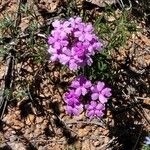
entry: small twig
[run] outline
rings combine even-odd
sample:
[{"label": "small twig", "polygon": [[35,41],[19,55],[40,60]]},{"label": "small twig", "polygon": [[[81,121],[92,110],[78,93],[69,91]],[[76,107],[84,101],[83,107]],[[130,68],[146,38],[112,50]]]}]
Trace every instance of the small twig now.
[{"label": "small twig", "polygon": [[[141,115],[139,116],[144,117],[147,123],[150,124],[150,120],[149,115],[145,112],[140,103],[139,104],[137,99],[137,98],[141,99],[139,98],[143,99],[145,98],[139,97],[134,97],[133,99],[134,103],[138,104],[137,106],[136,104],[137,107],[133,109],[137,109],[137,112]],[[131,95],[126,95],[124,91],[123,92],[125,96],[125,97],[129,98],[130,96]],[[147,98],[146,97],[146,99],[147,99]],[[142,112],[141,113],[141,111],[142,111]]]},{"label": "small twig", "polygon": [[102,150],[103,148],[107,148],[113,141],[117,139],[118,138],[113,137],[107,144],[104,144],[98,149]]},{"label": "small twig", "polygon": [[135,97],[136,99],[149,100],[150,102],[150,98],[149,97],[147,98],[139,97]]},{"label": "small twig", "polygon": [[125,8],[125,6],[122,0],[118,0],[118,2],[121,8]]},{"label": "small twig", "polygon": [[31,102],[32,108],[34,112],[34,114],[38,115],[37,114],[35,108],[33,105],[34,105],[34,101],[30,92],[30,85],[28,83],[27,92],[29,97],[32,102],[32,104]]},{"label": "small twig", "polygon": [[[6,66],[4,77],[5,75],[4,82],[4,88],[2,89],[3,93],[2,91],[2,96],[0,100],[0,119],[2,119],[2,117],[5,111],[8,101],[9,100],[11,96],[10,89],[12,88],[13,80],[13,73],[14,61],[14,57],[11,51],[10,53],[7,60],[6,65],[7,63],[7,68]],[[9,90],[9,94],[7,96],[6,94],[6,90]]]},{"label": "small twig", "polygon": [[[144,117],[146,122],[150,125],[150,120],[149,116],[142,107],[140,103],[138,107],[137,105],[137,109],[139,110],[139,114]],[[135,101],[137,101],[136,97],[134,100]],[[141,113],[141,111],[142,111],[142,112]]]},{"label": "small twig", "polygon": [[55,140],[51,139],[45,140],[37,140],[35,139],[30,141],[43,142],[54,142],[59,143],[57,142],[62,143],[65,141],[63,140]]},{"label": "small twig", "polygon": [[100,126],[103,128],[105,128],[103,123],[94,121],[69,121],[71,122],[66,122],[66,124],[76,124],[80,123],[87,124],[91,124],[95,125]]},{"label": "small twig", "polygon": [[62,120],[56,113],[55,116],[62,124],[66,129],[68,129],[77,135],[77,133],[66,125],[68,124]]},{"label": "small twig", "polygon": [[42,39],[47,39],[46,35],[39,33],[34,34],[37,35],[39,37],[44,38]]},{"label": "small twig", "polygon": [[[38,32],[36,32],[32,35],[37,36],[43,38],[43,39],[47,39],[46,35]],[[31,35],[29,34],[23,34],[23,33],[17,37],[21,39],[22,39],[27,37]]]},{"label": "small twig", "polygon": [[18,2],[18,7],[16,15],[16,19],[14,24],[15,28],[16,26],[17,28],[21,20],[20,8],[21,6],[21,0],[18,0],[17,4]]},{"label": "small twig", "polygon": [[[133,150],[136,150],[137,145],[139,141],[140,137],[142,133],[143,126],[142,126],[138,135],[135,145],[134,144]],[[144,121],[144,123],[145,123],[145,122]]]}]

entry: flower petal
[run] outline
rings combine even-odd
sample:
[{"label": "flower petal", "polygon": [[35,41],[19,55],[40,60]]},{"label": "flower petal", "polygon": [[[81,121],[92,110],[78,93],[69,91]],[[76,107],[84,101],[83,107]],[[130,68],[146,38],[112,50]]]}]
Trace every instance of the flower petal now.
[{"label": "flower petal", "polygon": [[95,113],[94,114],[94,110],[92,110],[88,112],[87,115],[87,116],[91,118],[92,117],[93,117]]},{"label": "flower petal", "polygon": [[87,88],[86,90],[83,86],[81,89],[82,90],[82,94],[84,97],[87,93]]},{"label": "flower petal", "polygon": [[86,81],[86,83],[84,85],[85,88],[90,88],[92,85],[91,81]]},{"label": "flower petal", "polygon": [[82,94],[82,89],[80,87],[75,90],[75,94],[79,96]]},{"label": "flower petal", "polygon": [[104,82],[100,82],[100,80],[97,84],[97,89],[100,93],[103,88],[104,88],[105,84]]},{"label": "flower petal", "polygon": [[105,96],[108,97],[109,97],[113,94],[111,94],[111,89],[109,88],[104,88],[101,93]]},{"label": "flower petal", "polygon": [[71,87],[74,88],[78,88],[80,85],[79,81],[74,80],[73,82],[72,80]]},{"label": "flower petal", "polygon": [[96,110],[95,113],[98,117],[102,117],[104,114],[102,111],[98,110]]},{"label": "flower petal", "polygon": [[99,101],[103,104],[107,102],[108,101],[106,97],[101,94],[99,96]]},{"label": "flower petal", "polygon": [[59,20],[55,20],[52,24],[52,26],[56,28],[59,27],[60,27],[60,21]]}]

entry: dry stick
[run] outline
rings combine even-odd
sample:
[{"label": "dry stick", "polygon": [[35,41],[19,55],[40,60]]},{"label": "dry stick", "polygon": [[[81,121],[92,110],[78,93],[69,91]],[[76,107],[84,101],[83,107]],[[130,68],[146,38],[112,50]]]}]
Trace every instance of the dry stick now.
[{"label": "dry stick", "polygon": [[[40,138],[42,139],[40,139],[34,138],[36,139],[32,139],[31,142],[34,142],[32,141],[37,142],[46,142],[48,145],[47,146],[51,144],[52,142],[59,143],[65,143],[65,139],[63,140],[59,140],[49,139],[45,139],[47,140]],[[81,138],[78,139],[82,141],[89,140],[94,140],[92,139],[96,140],[94,139],[99,140],[101,139],[99,138],[103,138],[106,136],[97,136],[97,138],[91,138],[91,136],[89,135],[84,137],[87,137],[85,139]],[[112,141],[111,139],[107,144],[104,145],[106,145],[110,144]],[[47,143],[51,142],[50,143],[50,144]],[[115,139],[116,139],[116,138],[115,137]]]},{"label": "dry stick", "polygon": [[[5,76],[4,74],[5,78],[3,92],[2,91],[3,95],[2,93],[2,98],[0,98],[0,119],[2,119],[4,113],[7,106],[8,100],[9,100],[11,96],[11,92],[10,90],[12,89],[13,81],[13,76],[14,72],[13,74],[14,62],[14,57],[12,49],[11,49],[9,53],[9,55],[7,61],[7,66],[5,70]],[[17,27],[19,24],[21,16],[20,17],[20,12],[21,0],[18,0],[18,9],[17,11],[15,23],[15,27]],[[6,93],[7,95],[6,90],[9,90],[9,92],[7,96]]]},{"label": "dry stick", "polygon": [[[0,104],[0,119],[2,119],[2,117],[6,108],[8,100],[10,97],[10,90],[12,87],[13,81],[12,76],[13,78],[13,72],[14,60],[13,60],[14,58],[12,54],[10,52],[10,56],[8,58],[7,62],[7,66],[5,70],[5,74],[4,75],[5,77],[3,92]],[[9,92],[7,96],[6,93],[7,95],[6,90],[9,90]]]},{"label": "dry stick", "polygon": [[94,121],[69,121],[71,122],[66,122],[66,124],[76,124],[80,123],[87,124],[91,124],[95,125],[100,126],[103,128],[105,128],[103,125],[103,123]]},{"label": "dry stick", "polygon": [[113,137],[107,144],[103,144],[99,149],[102,150],[104,148],[108,148],[108,147],[113,141],[117,139],[118,138]]},{"label": "dry stick", "polygon": [[141,97],[134,97],[137,99],[145,100],[149,100],[150,102],[150,98],[149,97],[145,98]]},{"label": "dry stick", "polygon": [[17,3],[18,3],[18,7],[16,15],[15,26],[16,28],[18,26],[21,20],[20,9],[22,0],[18,0]]},{"label": "dry stick", "polygon": [[[122,9],[124,9],[125,8],[125,4],[124,4],[123,0],[117,0],[117,1]],[[126,10],[130,10],[132,6],[131,0],[128,0],[129,4],[129,5],[128,9],[127,7]]]},{"label": "dry stick", "polygon": [[[150,120],[149,116],[144,110],[141,105],[140,103],[139,106],[137,104],[137,108],[133,108],[136,110],[137,110],[137,112],[141,115],[139,116],[144,117],[147,123],[150,124]],[[136,103],[138,102],[137,98],[142,98],[140,97],[136,97],[132,100]],[[127,97],[129,96],[130,98],[130,95],[126,95],[124,91],[123,90],[123,94]],[[141,111],[142,109],[143,113]],[[144,98],[143,97],[143,99],[144,99]]]},{"label": "dry stick", "polygon": [[121,8],[125,8],[125,6],[122,0],[117,0]]},{"label": "dry stick", "polygon": [[[137,105],[138,113],[142,116],[140,117],[144,117],[146,122],[150,125],[150,120],[149,116],[142,107],[140,103],[138,107]],[[134,100],[135,101],[137,101],[136,97]],[[142,109],[143,113],[141,111]]]},{"label": "dry stick", "polygon": [[30,87],[29,83],[27,89],[28,95],[29,97],[32,102],[33,103],[31,103],[34,114],[37,115],[37,112],[36,114],[37,110],[35,110],[33,105],[34,103],[34,101],[30,92]]},{"label": "dry stick", "polygon": [[[36,32],[32,35],[37,36],[41,38],[46,39],[47,39],[46,35],[38,32]],[[31,35],[29,33],[27,34],[23,34],[19,35],[18,39],[19,38],[22,39],[27,37]]]},{"label": "dry stick", "polygon": [[[139,140],[142,133],[143,125],[141,128],[138,136],[135,144],[132,150],[136,150],[137,145]],[[145,122],[144,121],[144,123],[145,123]]]}]

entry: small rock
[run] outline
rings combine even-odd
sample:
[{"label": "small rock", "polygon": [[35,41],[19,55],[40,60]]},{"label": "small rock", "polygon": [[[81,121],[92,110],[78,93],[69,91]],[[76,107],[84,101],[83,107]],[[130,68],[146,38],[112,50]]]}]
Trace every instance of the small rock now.
[{"label": "small rock", "polygon": [[85,127],[84,129],[79,129],[78,131],[78,135],[79,137],[83,137],[87,136],[88,132],[89,134],[89,129],[88,131]]},{"label": "small rock", "polygon": [[105,144],[109,142],[109,137],[105,137],[104,140],[104,142]]},{"label": "small rock", "polygon": [[63,107],[61,107],[59,108],[61,113],[65,113],[65,108]]},{"label": "small rock", "polygon": [[15,135],[11,135],[9,139],[11,143],[12,142],[13,142],[17,140],[17,137]]},{"label": "small rock", "polygon": [[28,138],[29,140],[33,138],[34,137],[33,133],[30,133],[28,136]]},{"label": "small rock", "polygon": [[94,141],[94,146],[96,147],[100,145],[101,144],[100,141],[96,141],[95,143]]},{"label": "small rock", "polygon": [[86,1],[96,5],[100,7],[106,7],[107,5],[105,4],[111,5],[116,3],[116,0],[86,0]]},{"label": "small rock", "polygon": [[82,142],[82,149],[80,150],[89,150],[90,148],[90,140],[86,140]]},{"label": "small rock", "polygon": [[41,129],[39,128],[37,128],[35,129],[33,135],[34,133],[34,137],[36,137],[40,135],[41,133]]},{"label": "small rock", "polygon": [[14,112],[16,113],[15,114],[18,116],[20,115],[20,111],[18,110]]},{"label": "small rock", "polygon": [[43,122],[43,118],[41,117],[36,117],[36,123],[42,123]]},{"label": "small rock", "polygon": [[35,120],[35,116],[31,114],[30,113],[26,119],[26,124],[29,125],[33,124]]},{"label": "small rock", "polygon": [[36,128],[40,129],[41,127],[41,125],[40,124],[36,124],[35,128],[38,129]]},{"label": "small rock", "polygon": [[17,130],[18,130],[24,127],[24,123],[20,122],[22,121],[16,120],[14,122],[13,128]]},{"label": "small rock", "polygon": [[16,131],[12,130],[11,133],[12,134],[16,134]]},{"label": "small rock", "polygon": [[46,146],[42,147],[44,146],[39,146],[38,150],[47,150]]},{"label": "small rock", "polygon": [[42,124],[40,125],[42,130],[44,130],[46,127],[48,123],[48,120],[44,120]]},{"label": "small rock", "polygon": [[99,129],[97,129],[94,131],[94,135],[100,135],[100,133]]},{"label": "small rock", "polygon": [[109,131],[110,130],[104,130],[103,133],[103,135],[106,135],[104,136],[108,135]]},{"label": "small rock", "polygon": [[77,141],[75,145],[75,146],[77,150],[81,150],[82,146],[82,143],[79,141]]},{"label": "small rock", "polygon": [[3,150],[4,150],[7,149],[5,150],[9,149],[9,146],[5,143],[1,143],[0,145],[0,149]]},{"label": "small rock", "polygon": [[24,137],[28,138],[30,133],[31,133],[31,130],[28,128],[25,130]]},{"label": "small rock", "polygon": [[59,127],[56,132],[58,136],[59,135],[62,135],[62,131]]},{"label": "small rock", "polygon": [[6,143],[9,145],[12,150],[26,150],[25,146],[21,143],[15,142],[11,143],[11,142]]}]

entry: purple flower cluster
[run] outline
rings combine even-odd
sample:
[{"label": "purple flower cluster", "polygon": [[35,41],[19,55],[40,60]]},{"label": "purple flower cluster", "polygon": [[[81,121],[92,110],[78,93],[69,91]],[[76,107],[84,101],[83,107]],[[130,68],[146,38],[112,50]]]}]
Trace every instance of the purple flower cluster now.
[{"label": "purple flower cluster", "polygon": [[57,20],[52,23],[52,25],[54,28],[51,33],[52,34],[48,37],[48,41],[49,47],[48,51],[51,55],[50,60],[53,62],[58,60],[61,64],[66,65],[71,69],[69,70],[76,70],[83,66],[88,65],[90,66],[93,62],[91,56],[93,56],[97,51],[102,49],[102,44],[103,43],[99,42],[98,37],[94,34],[94,30],[91,24],[84,23],[80,17],[77,17],[73,18],[68,19],[70,20],[65,21],[61,21]]},{"label": "purple flower cluster", "polygon": [[[66,110],[68,114],[73,115],[79,115],[85,108],[86,112],[86,115],[91,119],[95,117],[101,117],[104,115],[105,105],[105,104],[108,100],[108,99],[111,95],[111,89],[106,87],[104,82],[97,82],[97,84],[93,84],[83,76],[82,75],[73,80],[72,82],[69,91],[65,93],[64,99],[66,103]],[[85,101],[87,102],[85,105]]]}]

